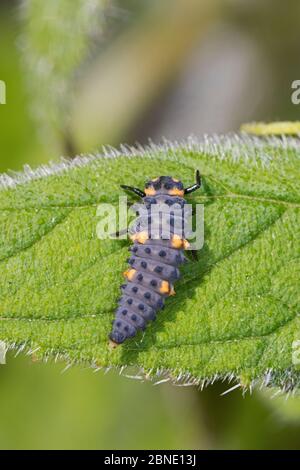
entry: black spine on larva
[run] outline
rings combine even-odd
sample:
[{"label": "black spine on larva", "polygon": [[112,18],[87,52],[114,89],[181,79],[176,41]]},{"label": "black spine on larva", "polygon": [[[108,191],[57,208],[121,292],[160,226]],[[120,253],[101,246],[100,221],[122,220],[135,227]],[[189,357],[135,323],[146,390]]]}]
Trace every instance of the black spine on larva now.
[{"label": "black spine on larva", "polygon": [[[139,330],[144,330],[148,322],[155,319],[158,311],[164,307],[164,300],[171,292],[165,292],[164,287],[168,284],[171,291],[175,281],[179,279],[180,275],[178,268],[180,264],[184,263],[186,260],[182,249],[173,248],[171,239],[149,239],[143,243],[134,242],[130,249],[131,255],[128,261],[131,271],[131,275],[121,287],[122,293],[117,310],[110,339],[117,344],[121,344],[127,339],[135,336]],[[172,196],[165,194],[161,194],[156,196],[146,197],[143,200],[143,206],[150,214],[151,204],[164,203],[168,205],[177,204],[182,208],[182,219],[185,202],[184,198]],[[139,217],[131,233],[138,233],[142,230],[139,224]],[[157,221],[151,221],[147,229],[153,225]]]}]

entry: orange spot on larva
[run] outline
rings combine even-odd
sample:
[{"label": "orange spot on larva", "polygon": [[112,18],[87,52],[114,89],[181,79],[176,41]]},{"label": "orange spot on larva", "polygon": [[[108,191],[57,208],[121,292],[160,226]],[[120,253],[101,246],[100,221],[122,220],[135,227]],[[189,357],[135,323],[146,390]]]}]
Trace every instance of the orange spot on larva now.
[{"label": "orange spot on larva", "polygon": [[175,295],[175,292],[173,286],[167,281],[161,281],[161,283],[159,291],[161,294],[174,295]]},{"label": "orange spot on larva", "polygon": [[136,233],[131,236],[131,240],[133,241],[137,241],[139,243],[143,244],[149,239],[148,234],[146,231],[141,231],[143,232]]},{"label": "orange spot on larva", "polygon": [[177,248],[178,249],[182,248],[183,244],[183,240],[179,237],[181,236],[175,234],[172,238],[172,239],[171,243],[173,248]]},{"label": "orange spot on larva", "polygon": [[136,270],[134,269],[130,269],[128,270],[123,273],[124,277],[125,277],[130,281],[132,280],[136,272]]},{"label": "orange spot on larva", "polygon": [[161,283],[160,290],[159,288],[160,293],[165,294],[169,294],[170,290],[170,286],[168,281],[162,281]]},{"label": "orange spot on larva", "polygon": [[168,191],[169,196],[170,195],[179,196],[181,197],[184,196],[184,190],[181,190],[177,188],[174,188]]},{"label": "orange spot on larva", "polygon": [[161,294],[162,294],[171,295],[169,296],[175,295],[175,291],[173,287],[168,281],[163,280],[161,283],[160,289],[159,290]]},{"label": "orange spot on larva", "polygon": [[187,240],[183,240],[183,245],[185,250],[187,250],[190,246],[190,244]]},{"label": "orange spot on larva", "polygon": [[181,249],[182,248],[187,249],[190,247],[190,243],[186,240],[185,239],[181,239],[180,236],[175,234],[172,238],[171,243],[172,247],[177,249]]},{"label": "orange spot on larva", "polygon": [[144,193],[145,191],[146,196],[152,196],[156,195],[156,190],[152,187],[148,187],[150,188],[145,188]]}]

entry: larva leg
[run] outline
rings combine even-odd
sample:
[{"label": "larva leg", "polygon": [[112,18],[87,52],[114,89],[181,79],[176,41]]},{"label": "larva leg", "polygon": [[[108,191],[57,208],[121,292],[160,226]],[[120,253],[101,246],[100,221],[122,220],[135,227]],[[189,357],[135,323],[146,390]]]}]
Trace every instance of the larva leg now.
[{"label": "larva leg", "polygon": [[123,190],[132,192],[142,198],[143,198],[147,195],[143,191],[138,188],[133,187],[125,185],[121,185],[121,187]]},{"label": "larva leg", "polygon": [[198,251],[196,250],[190,250],[189,252],[191,253],[191,257],[194,262],[197,262],[199,259],[198,255]]},{"label": "larva leg", "polygon": [[124,234],[128,234],[128,229],[127,228],[120,231],[114,232],[116,233],[111,233],[110,236],[112,238],[117,239],[121,236],[126,235]]}]

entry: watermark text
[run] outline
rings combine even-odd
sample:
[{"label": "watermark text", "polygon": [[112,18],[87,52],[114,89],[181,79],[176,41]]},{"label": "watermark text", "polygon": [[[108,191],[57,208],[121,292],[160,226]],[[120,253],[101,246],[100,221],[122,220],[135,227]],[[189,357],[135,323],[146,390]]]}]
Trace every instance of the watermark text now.
[{"label": "watermark text", "polygon": [[135,238],[142,234],[146,239],[159,240],[171,240],[173,239],[185,241],[185,249],[190,250],[199,250],[203,247],[204,241],[204,205],[202,204],[174,203],[170,205],[164,202],[150,204],[136,203],[130,206],[126,196],[119,197],[118,209],[114,204],[99,204],[97,211],[97,215],[100,219],[97,225],[97,237],[100,239],[112,239],[116,238],[120,239]]},{"label": "watermark text", "polygon": [[293,341],[292,346],[292,361],[293,365],[300,365],[300,339]]},{"label": "watermark text", "polygon": [[300,103],[300,80],[294,80],[292,83],[291,88],[294,90],[291,96],[291,100],[294,105],[299,105]]},{"label": "watermark text", "polygon": [[2,80],[0,80],[0,105],[5,105],[6,103],[6,83]]},{"label": "watermark text", "polygon": [[0,365],[5,365],[6,363],[6,356],[8,348],[7,347],[6,343],[2,341],[0,341]]}]

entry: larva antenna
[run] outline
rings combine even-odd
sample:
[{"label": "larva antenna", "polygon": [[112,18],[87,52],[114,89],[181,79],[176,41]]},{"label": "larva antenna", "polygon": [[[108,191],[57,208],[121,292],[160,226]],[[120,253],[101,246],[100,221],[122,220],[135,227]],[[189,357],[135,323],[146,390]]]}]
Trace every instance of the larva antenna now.
[{"label": "larva antenna", "polygon": [[197,190],[201,187],[201,177],[200,172],[198,169],[196,172],[196,183],[189,187],[184,189],[184,194],[189,194]]}]

